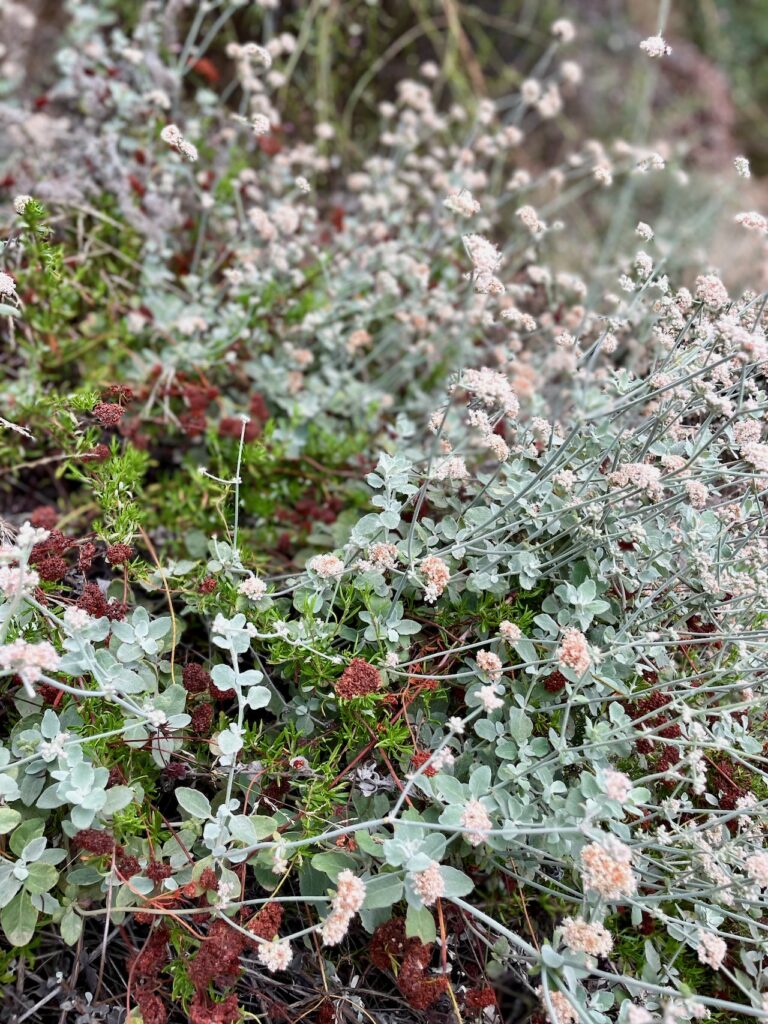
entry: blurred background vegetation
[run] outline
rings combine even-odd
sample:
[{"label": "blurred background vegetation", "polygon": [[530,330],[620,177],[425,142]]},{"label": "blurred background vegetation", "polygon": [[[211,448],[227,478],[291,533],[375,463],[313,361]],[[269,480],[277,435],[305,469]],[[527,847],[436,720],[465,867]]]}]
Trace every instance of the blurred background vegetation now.
[{"label": "blurred background vegetation", "polygon": [[[203,72],[226,80],[230,72],[223,48],[228,38],[261,40],[284,30],[295,33],[300,41],[291,66],[291,96],[303,98],[304,110],[294,104],[291,114],[298,128],[311,112],[342,124],[341,142],[364,146],[376,119],[364,117],[380,100],[392,97],[397,80],[415,74],[423,60],[435,61],[442,71],[444,98],[464,100],[471,94],[502,98],[534,70],[550,42],[549,27],[556,17],[568,17],[575,23],[580,37],[573,54],[588,72],[575,109],[582,126],[601,139],[632,134],[641,84],[625,76],[621,54],[658,29],[659,0],[330,0],[281,0],[273,10],[257,1],[244,4],[229,23]],[[656,97],[665,114],[657,132],[686,142],[698,166],[715,170],[725,167],[735,151],[750,157],[755,175],[768,175],[768,0],[671,0],[665,35],[675,51],[675,60],[663,62]],[[45,56],[53,52],[40,37],[40,27],[55,37],[63,28],[71,0],[26,0],[25,8],[43,15],[23,60],[29,90],[43,91],[54,78]],[[92,4],[94,25],[111,21],[129,33],[141,19],[145,0],[102,0]],[[180,0],[159,0],[154,11],[185,6]],[[0,30],[0,41],[7,32],[19,32],[9,19]],[[187,3],[191,20],[199,6]]]}]

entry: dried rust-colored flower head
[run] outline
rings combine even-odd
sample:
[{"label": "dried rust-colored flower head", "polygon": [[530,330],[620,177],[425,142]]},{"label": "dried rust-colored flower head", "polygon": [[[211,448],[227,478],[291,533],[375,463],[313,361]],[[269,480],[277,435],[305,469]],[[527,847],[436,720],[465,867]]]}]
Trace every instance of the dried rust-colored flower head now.
[{"label": "dried rust-colored flower head", "polygon": [[130,561],[134,554],[134,550],[131,545],[124,543],[115,543],[107,547],[105,556],[107,561],[112,565],[120,565]]},{"label": "dried rust-colored flower head", "polygon": [[283,919],[283,906],[275,901],[267,904],[252,918],[247,927],[254,935],[268,941],[272,941],[278,933]]},{"label": "dried rust-colored flower head", "polygon": [[212,704],[208,703],[204,703],[195,708],[191,714],[191,726],[194,733],[199,736],[207,736],[210,732],[214,715],[214,708]]},{"label": "dried rust-colored flower head", "polygon": [[81,849],[93,854],[102,855],[112,854],[115,849],[115,841],[113,836],[108,831],[90,828],[78,831],[73,838],[73,843]]},{"label": "dried rust-colored flower head", "polygon": [[349,664],[335,684],[336,695],[343,699],[349,699],[375,692],[380,689],[382,681],[379,671],[372,665],[363,659],[355,658]]},{"label": "dried rust-colored flower head", "polygon": [[189,693],[194,694],[205,692],[208,688],[211,682],[211,676],[200,664],[192,663],[187,663],[182,670],[182,679],[184,687]]},{"label": "dried rust-colored flower head", "polygon": [[38,508],[34,509],[29,518],[31,525],[37,528],[41,528],[51,530],[55,527],[59,517],[57,510],[51,505],[36,507]]},{"label": "dried rust-colored flower head", "polygon": [[93,416],[105,427],[117,426],[125,411],[120,405],[112,403],[100,402],[94,406],[92,412]]}]

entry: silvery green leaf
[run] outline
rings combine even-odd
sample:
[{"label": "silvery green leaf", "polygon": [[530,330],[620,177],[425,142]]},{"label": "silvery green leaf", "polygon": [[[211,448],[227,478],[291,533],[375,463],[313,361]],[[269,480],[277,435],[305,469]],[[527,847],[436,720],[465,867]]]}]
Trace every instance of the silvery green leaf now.
[{"label": "silvery green leaf", "polygon": [[0,835],[5,835],[17,826],[21,820],[21,816],[20,812],[12,808],[5,806],[0,806]]},{"label": "silvery green leaf", "polygon": [[29,896],[23,892],[19,892],[13,898],[3,909],[0,915],[0,924],[10,945],[16,947],[21,947],[27,945],[33,937],[38,917],[38,913],[33,906]]},{"label": "silvery green leaf", "polygon": [[435,787],[440,795],[446,802],[458,804],[465,802],[467,798],[467,790],[465,786],[454,777],[441,773],[439,773],[434,780]]},{"label": "silvery green leaf", "polygon": [[258,836],[253,823],[247,815],[240,814],[230,816],[228,820],[228,827],[233,837],[248,846],[255,844],[258,840]]},{"label": "silvery green leaf", "polygon": [[533,724],[531,720],[522,710],[515,708],[511,708],[509,712],[509,730],[512,737],[519,743],[525,742],[533,731]]},{"label": "silvery green leaf", "polygon": [[245,700],[246,705],[252,709],[257,709],[265,707],[268,705],[272,697],[271,691],[267,687],[261,686],[251,686],[247,692]]},{"label": "silvery green leaf", "polygon": [[237,685],[237,677],[232,667],[225,663],[221,663],[214,666],[211,671],[211,677],[218,688],[223,690],[234,689]]},{"label": "silvery green leaf", "polygon": [[210,803],[205,795],[196,790],[186,787],[180,787],[175,790],[175,796],[180,807],[193,817],[202,820],[210,818],[212,813]]},{"label": "silvery green leaf", "polygon": [[366,881],[366,891],[365,900],[363,905],[365,909],[375,909],[391,907],[402,898],[403,890],[403,881],[394,874],[382,873]]},{"label": "silvery green leaf", "polygon": [[47,846],[47,839],[43,836],[39,836],[29,841],[24,847],[21,854],[22,859],[27,862],[35,862]]},{"label": "silvery green leaf", "polygon": [[29,865],[28,872],[28,876],[24,884],[26,890],[31,893],[40,894],[48,892],[56,883],[60,874],[53,865],[42,863],[34,863]]},{"label": "silvery green leaf", "polygon": [[0,908],[5,907],[14,897],[18,893],[22,886],[22,882],[13,875],[9,864],[9,870],[7,876],[3,876],[0,885]]},{"label": "silvery green leaf", "polygon": [[105,793],[105,799],[101,809],[102,816],[108,816],[113,814],[130,804],[134,797],[134,792],[129,786],[117,785],[109,788]]},{"label": "silvery green leaf", "polygon": [[546,966],[556,970],[562,967],[564,962],[562,955],[557,952],[550,944],[546,943],[541,947],[541,957],[542,961]]},{"label": "silvery green leaf", "polygon": [[44,712],[40,727],[41,734],[44,738],[49,740],[54,738],[59,734],[60,730],[59,720],[56,714],[49,707]]},{"label": "silvery green leaf", "polygon": [[434,918],[431,912],[428,908],[417,909],[409,904],[406,916],[406,936],[418,938],[422,943],[429,944],[434,942],[436,938],[436,928]]},{"label": "silvery green leaf", "polygon": [[474,884],[469,876],[459,870],[447,865],[441,865],[440,871],[444,884],[445,891],[444,894],[447,898],[454,897],[461,897],[469,894],[474,888]]},{"label": "silvery green leaf", "polygon": [[65,943],[70,946],[75,945],[79,939],[83,928],[83,919],[70,907],[65,912],[59,925],[62,937]]},{"label": "silvery green leaf", "polygon": [[475,798],[484,796],[489,792],[491,785],[491,768],[487,765],[479,765],[472,770],[469,780],[469,786],[470,794]]},{"label": "silvery green leaf", "polygon": [[116,656],[119,661],[123,663],[128,663],[139,660],[142,656],[143,652],[141,646],[136,643],[120,643],[116,650]]},{"label": "silvery green leaf", "polygon": [[340,872],[347,869],[356,870],[358,865],[356,861],[350,856],[340,852],[328,852],[316,854],[311,858],[311,863],[313,868],[326,874],[335,882]]}]

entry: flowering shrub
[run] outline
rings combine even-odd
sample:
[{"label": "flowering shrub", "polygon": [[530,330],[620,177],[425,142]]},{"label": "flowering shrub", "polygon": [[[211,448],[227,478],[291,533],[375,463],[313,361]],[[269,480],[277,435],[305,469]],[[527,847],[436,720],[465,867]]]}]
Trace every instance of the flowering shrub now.
[{"label": "flowering shrub", "polygon": [[[334,125],[318,121],[312,142],[290,138],[278,104],[298,38],[225,42],[232,80],[220,93],[207,51],[240,5],[220,3],[194,14],[177,65],[166,63],[184,19],[183,5],[147,6],[129,41],[118,29],[83,42],[94,9],[75,3],[54,98],[90,120],[86,159],[73,159],[79,140],[43,113],[52,144],[20,164],[0,281],[6,406],[1,443],[14,486],[0,549],[0,675],[6,712],[0,749],[0,929],[11,948],[81,948],[103,958],[96,991],[122,985],[132,1024],[226,1024],[296,1008],[333,1021],[339,1008],[502,1020],[495,982],[507,973],[529,998],[533,1019],[554,1024],[768,1018],[764,734],[767,441],[765,295],[730,289],[710,266],[693,276],[645,220],[585,280],[557,267],[569,182],[600,194],[619,178],[635,189],[667,163],[655,148],[589,143],[540,176],[507,166],[532,124],[556,118],[581,69],[559,55],[576,34],[571,21],[556,19],[541,72],[522,81],[512,104],[439,105],[430,65],[380,107],[379,145],[360,165],[333,152]],[[675,58],[661,34],[640,41],[636,60]],[[207,83],[190,99],[182,85],[191,60]],[[737,227],[765,233],[759,214],[738,214]]]}]

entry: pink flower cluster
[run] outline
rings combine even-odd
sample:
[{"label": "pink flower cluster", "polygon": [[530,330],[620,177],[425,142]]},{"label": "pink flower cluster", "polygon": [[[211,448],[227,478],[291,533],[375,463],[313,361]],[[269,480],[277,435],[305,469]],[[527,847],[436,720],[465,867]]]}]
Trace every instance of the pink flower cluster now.
[{"label": "pink flower cluster", "polygon": [[47,642],[32,644],[20,638],[10,644],[0,647],[0,669],[15,671],[20,677],[29,695],[34,696],[33,684],[41,678],[43,671],[53,671],[59,666],[59,656],[51,644]]},{"label": "pink flower cluster", "polygon": [[709,966],[716,970],[721,967],[727,952],[727,946],[724,940],[715,934],[703,931],[699,933],[697,949],[697,955],[700,962]]},{"label": "pink flower cluster", "polygon": [[467,833],[466,837],[471,846],[478,846],[485,841],[492,827],[492,823],[485,808],[479,800],[474,799],[467,802],[461,815],[460,824]]},{"label": "pink flower cluster", "polygon": [[450,579],[450,571],[446,563],[437,556],[432,555],[424,558],[418,566],[427,583],[424,592],[424,599],[426,603],[431,604],[435,602],[445,589]]},{"label": "pink flower cluster", "polygon": [[602,843],[594,842],[584,847],[580,854],[584,887],[597,892],[603,899],[612,900],[631,895],[636,891],[637,882],[631,866],[632,855],[630,849],[614,836],[606,836]]},{"label": "pink flower cluster", "polygon": [[602,924],[585,922],[580,916],[575,919],[569,917],[564,920],[562,930],[562,939],[566,946],[575,952],[581,952],[593,956],[608,956],[613,946],[613,939],[610,933]]},{"label": "pink flower cluster", "polygon": [[558,660],[561,666],[571,668],[580,676],[584,674],[590,666],[591,660],[588,643],[583,633],[573,627],[568,627],[564,631],[560,646],[558,650]]},{"label": "pink flower cluster", "polygon": [[431,906],[445,893],[445,885],[438,862],[432,861],[425,870],[415,875],[413,881],[413,888],[422,900],[425,906]]},{"label": "pink flower cluster", "polygon": [[323,941],[327,945],[336,945],[342,941],[348,930],[352,918],[361,908],[364,901],[366,892],[365,883],[354,875],[351,870],[347,869],[340,873],[337,879],[337,891],[332,903],[331,911],[324,921],[320,929]]}]

